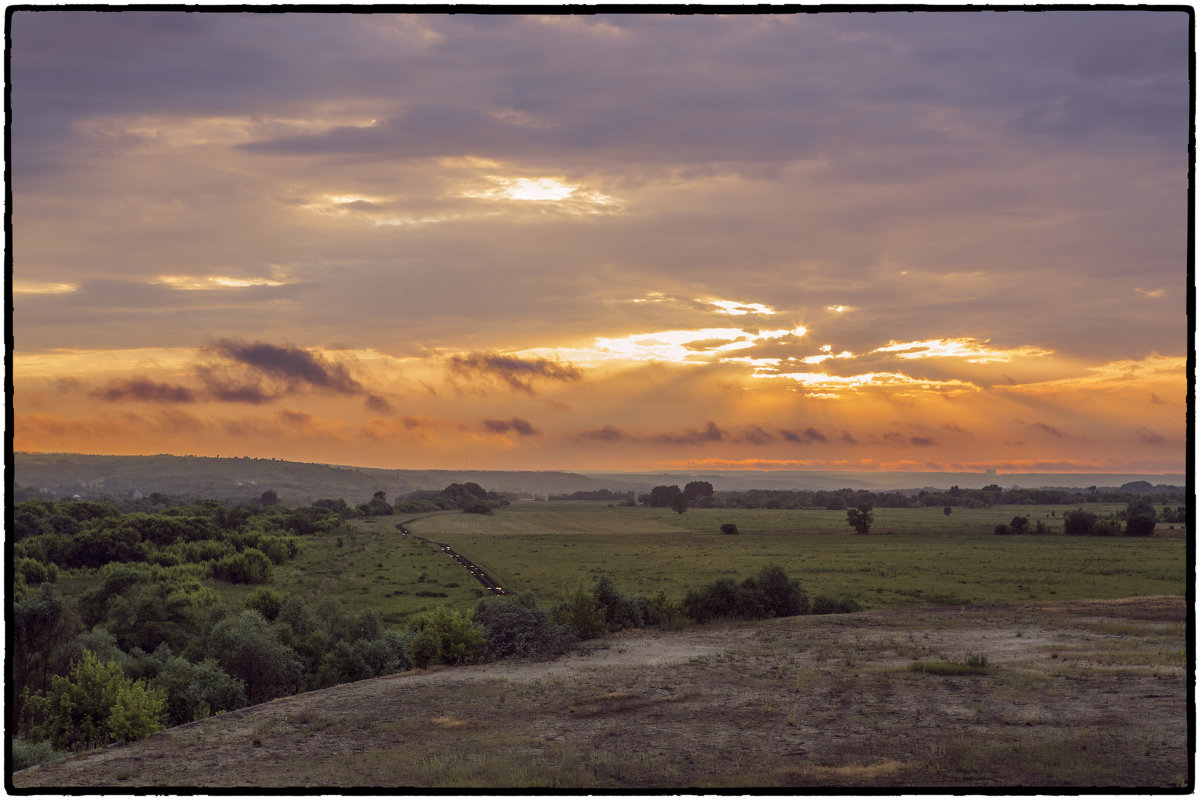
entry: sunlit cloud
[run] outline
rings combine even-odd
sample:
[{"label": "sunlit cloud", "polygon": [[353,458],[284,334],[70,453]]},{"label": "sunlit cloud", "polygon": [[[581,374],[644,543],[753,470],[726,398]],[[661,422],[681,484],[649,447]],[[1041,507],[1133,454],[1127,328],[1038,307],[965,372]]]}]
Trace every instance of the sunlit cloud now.
[{"label": "sunlit cloud", "polygon": [[970,338],[958,339],[935,339],[923,341],[899,343],[893,341],[885,346],[877,348],[872,352],[881,353],[894,353],[901,359],[936,358],[963,358],[969,363],[976,364],[1011,361],[1015,358],[1041,357],[1051,355],[1053,351],[1038,347],[1029,346],[1007,349],[987,348],[988,340],[981,341]]},{"label": "sunlit cloud", "polygon": [[460,197],[473,199],[526,202],[556,206],[564,210],[580,213],[599,213],[616,208],[616,201],[613,197],[557,177],[509,177],[497,175],[488,175],[483,178],[489,185],[466,188],[459,193]]},{"label": "sunlit cloud", "polygon": [[735,316],[753,314],[773,315],[777,312],[769,306],[757,303],[747,303],[725,300],[708,300],[709,305],[716,307],[721,310],[721,313]]},{"label": "sunlit cloud", "polygon": [[908,390],[919,390],[925,392],[954,393],[979,391],[979,387],[967,381],[957,379],[933,380],[914,378],[903,373],[875,372],[845,376],[831,375],[824,373],[790,372],[756,373],[755,377],[780,379],[792,382],[800,386],[811,396],[830,399],[842,397],[847,391],[876,388]]},{"label": "sunlit cloud", "polygon": [[77,291],[80,287],[80,283],[64,282],[46,282],[22,280],[13,280],[12,285],[12,290],[14,294],[36,295],[41,294],[50,295],[71,293]]},{"label": "sunlit cloud", "polygon": [[805,335],[806,330],[802,325],[791,329],[783,329],[755,331],[738,328],[706,328],[691,330],[669,330],[632,334],[621,337],[597,337],[589,347],[557,349],[560,355],[584,363],[610,361],[692,363],[698,364],[711,362],[714,357],[724,358],[725,354],[747,349],[764,342],[788,337]]},{"label": "sunlit cloud", "polygon": [[189,291],[235,289],[265,286],[270,287],[275,287],[287,285],[285,281],[263,278],[242,278],[226,276],[209,276],[161,275],[157,277],[156,282],[167,285],[174,289]]}]

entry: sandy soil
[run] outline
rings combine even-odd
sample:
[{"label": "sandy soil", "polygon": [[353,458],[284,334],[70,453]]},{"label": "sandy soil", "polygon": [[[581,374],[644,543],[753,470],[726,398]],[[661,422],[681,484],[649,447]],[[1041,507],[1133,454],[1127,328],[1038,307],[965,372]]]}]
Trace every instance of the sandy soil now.
[{"label": "sandy soil", "polygon": [[[908,787],[1179,787],[1188,776],[1185,607],[1182,597],[1049,604],[922,608],[693,628],[676,632],[627,631],[585,644],[579,651],[550,662],[471,665],[405,673],[286,698],[166,731],[141,742],[88,753],[12,775],[13,787],[418,787],[525,788],[537,786],[620,788],[843,786]],[[963,661],[971,654],[985,654],[992,668],[987,675],[924,675],[907,669],[913,661]]]}]

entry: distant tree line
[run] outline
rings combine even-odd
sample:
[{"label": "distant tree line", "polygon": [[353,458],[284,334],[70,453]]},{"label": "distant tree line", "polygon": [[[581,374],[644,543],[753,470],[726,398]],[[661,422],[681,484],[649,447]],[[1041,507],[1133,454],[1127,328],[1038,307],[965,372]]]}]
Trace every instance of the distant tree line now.
[{"label": "distant tree line", "polygon": [[[846,488],[835,490],[780,490],[758,489],[734,491],[714,491],[708,482],[694,481],[684,487],[661,485],[638,497],[638,503],[648,507],[672,507],[678,495],[683,495],[691,508],[808,509],[844,510],[864,506],[875,508],[963,507],[968,508],[986,508],[996,505],[1082,505],[1102,503],[1126,503],[1140,499],[1156,505],[1182,507],[1187,498],[1184,486],[1153,486],[1143,481],[1129,483],[1115,489],[1017,488],[1003,489],[996,483],[979,489],[965,489],[955,486],[945,491],[874,491]],[[1183,522],[1186,518],[1186,509],[1164,509],[1163,522]]]}]

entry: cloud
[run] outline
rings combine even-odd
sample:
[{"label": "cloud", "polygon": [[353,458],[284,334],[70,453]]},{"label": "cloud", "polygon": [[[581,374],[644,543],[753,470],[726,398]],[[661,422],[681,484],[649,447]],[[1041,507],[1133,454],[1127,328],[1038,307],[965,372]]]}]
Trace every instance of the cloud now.
[{"label": "cloud", "polygon": [[621,430],[610,424],[606,424],[600,428],[582,432],[575,437],[577,440],[584,441],[613,442],[625,440],[629,437]]},{"label": "cloud", "polygon": [[1153,445],[1161,445],[1166,443],[1166,439],[1162,436],[1147,428],[1143,427],[1137,429],[1136,433],[1140,441],[1146,444]]},{"label": "cloud", "polygon": [[228,338],[218,340],[204,350],[207,354],[217,358],[215,362],[195,365],[194,372],[203,384],[208,398],[224,402],[237,402],[261,405],[309,389],[332,394],[363,398],[365,407],[374,413],[387,414],[393,412],[393,406],[386,398],[370,391],[350,374],[345,366],[328,360],[317,353],[299,347],[275,345],[259,341],[251,342]]},{"label": "cloud", "polygon": [[810,427],[803,430],[779,429],[778,433],[788,442],[804,444],[808,443],[819,442],[823,443],[827,441],[827,437],[815,429]]},{"label": "cloud", "polygon": [[532,385],[539,380],[570,383],[581,380],[583,372],[573,364],[542,358],[522,358],[486,352],[476,352],[463,355],[454,355],[448,361],[452,373],[470,377],[496,378],[513,388],[531,395],[536,393]]},{"label": "cloud", "polygon": [[757,445],[764,445],[774,441],[776,437],[757,425],[751,425],[744,429],[737,437],[735,441],[741,443],[747,443]]},{"label": "cloud", "polygon": [[274,345],[262,342],[249,343],[233,339],[220,339],[209,350],[215,354],[244,365],[265,375],[280,379],[292,387],[303,384],[341,394],[356,395],[364,393],[363,386],[351,377],[343,366],[328,362],[320,356],[300,348]]},{"label": "cloud", "polygon": [[542,432],[534,427],[530,422],[520,418],[514,417],[508,420],[488,419],[481,420],[486,431],[499,434],[507,434],[510,430],[523,437],[534,436],[540,436]]},{"label": "cloud", "polygon": [[1056,427],[1042,422],[1024,423],[1020,420],[1016,421],[1028,427],[1059,439],[1068,438],[1066,434]]},{"label": "cloud", "polygon": [[645,438],[645,440],[660,444],[675,445],[691,445],[724,441],[726,433],[712,421],[708,421],[703,430],[687,429],[682,432],[657,434]]},{"label": "cloud", "polygon": [[108,402],[123,402],[130,401],[173,404],[197,402],[195,393],[187,387],[156,382],[144,377],[110,381],[106,388],[93,390],[88,394]]}]

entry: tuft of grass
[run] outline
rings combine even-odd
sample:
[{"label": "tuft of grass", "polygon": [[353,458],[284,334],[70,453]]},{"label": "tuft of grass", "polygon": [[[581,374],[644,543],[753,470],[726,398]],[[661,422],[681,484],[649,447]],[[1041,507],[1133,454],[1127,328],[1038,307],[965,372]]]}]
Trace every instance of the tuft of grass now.
[{"label": "tuft of grass", "polygon": [[951,661],[913,661],[908,667],[908,671],[920,673],[948,676],[967,675],[978,675],[991,673],[991,668],[987,665],[986,656],[981,663],[967,663]]}]

